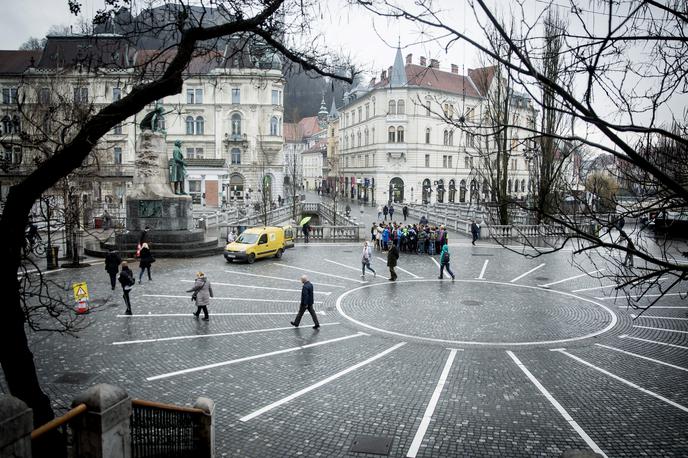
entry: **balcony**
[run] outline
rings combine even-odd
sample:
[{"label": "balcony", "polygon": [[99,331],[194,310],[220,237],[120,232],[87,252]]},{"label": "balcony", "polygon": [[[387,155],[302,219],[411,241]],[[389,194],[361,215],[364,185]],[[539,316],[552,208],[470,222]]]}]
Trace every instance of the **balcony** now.
[{"label": "balcony", "polygon": [[228,148],[235,147],[239,147],[248,148],[248,141],[246,133],[237,135],[238,134],[233,134],[225,133],[223,141]]},{"label": "balcony", "polygon": [[258,135],[259,147],[264,152],[270,154],[275,154],[281,151],[283,144],[283,137],[276,135]]}]

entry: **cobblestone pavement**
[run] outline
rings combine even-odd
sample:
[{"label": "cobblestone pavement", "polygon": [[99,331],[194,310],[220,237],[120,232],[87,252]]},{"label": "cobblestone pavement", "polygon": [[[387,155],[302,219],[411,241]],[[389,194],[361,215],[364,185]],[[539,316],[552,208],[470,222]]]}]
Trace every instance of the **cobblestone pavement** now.
[{"label": "cobblestone pavement", "polygon": [[[132,293],[133,317],[124,316],[120,288],[112,292],[102,264],[79,270],[64,270],[47,275],[60,285],[85,280],[99,307],[83,319],[88,326],[76,338],[55,334],[32,334],[31,341],[42,383],[59,411],[65,409],[76,394],[95,383],[119,384],[133,397],[186,405],[203,395],[217,402],[216,443],[218,456],[378,456],[350,451],[359,434],[392,438],[390,456],[556,456],[570,448],[590,448],[612,456],[688,456],[688,389],[685,383],[688,367],[688,304],[679,296],[668,296],[638,320],[609,287],[571,267],[569,251],[530,260],[494,245],[473,246],[458,237],[451,243],[452,267],[458,278],[438,280],[437,257],[401,254],[397,283],[389,282],[383,253],[376,253],[372,265],[378,276],[360,277],[360,244],[311,244],[289,249],[282,259],[261,260],[252,265],[225,263],[221,256],[187,260],[159,260],[153,266],[153,281],[137,285]],[[194,320],[188,290],[198,270],[205,271],[215,291],[208,322]],[[289,325],[298,307],[301,274],[308,274],[315,286],[316,309],[323,326],[315,331],[308,315],[297,330]],[[85,374],[82,384],[56,383],[59,376],[74,372]]]}]

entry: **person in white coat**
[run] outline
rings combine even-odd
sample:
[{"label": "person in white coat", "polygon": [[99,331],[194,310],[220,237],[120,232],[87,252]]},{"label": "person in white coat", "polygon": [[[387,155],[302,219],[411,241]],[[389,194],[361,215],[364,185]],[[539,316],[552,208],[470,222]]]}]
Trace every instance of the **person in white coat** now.
[{"label": "person in white coat", "polygon": [[362,264],[362,273],[361,277],[365,278],[365,274],[366,268],[373,273],[374,277],[376,277],[376,272],[370,265],[372,257],[372,251],[369,242],[365,241],[363,246],[361,262]]}]

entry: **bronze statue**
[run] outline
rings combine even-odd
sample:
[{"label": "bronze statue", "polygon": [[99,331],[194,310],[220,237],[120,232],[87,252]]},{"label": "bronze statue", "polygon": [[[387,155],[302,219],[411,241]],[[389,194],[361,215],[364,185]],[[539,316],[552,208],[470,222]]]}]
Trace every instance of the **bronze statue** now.
[{"label": "bronze statue", "polygon": [[175,194],[181,195],[185,195],[184,188],[184,180],[187,174],[186,169],[187,164],[184,159],[181,149],[182,142],[180,140],[176,140],[174,145],[173,153],[173,157],[170,161],[170,181],[173,185],[173,190]]},{"label": "bronze statue", "polygon": [[147,113],[141,122],[139,126],[142,131],[146,130],[150,130],[153,132],[165,132],[162,128],[162,123],[164,112],[163,106],[156,104],[155,108],[151,112]]}]

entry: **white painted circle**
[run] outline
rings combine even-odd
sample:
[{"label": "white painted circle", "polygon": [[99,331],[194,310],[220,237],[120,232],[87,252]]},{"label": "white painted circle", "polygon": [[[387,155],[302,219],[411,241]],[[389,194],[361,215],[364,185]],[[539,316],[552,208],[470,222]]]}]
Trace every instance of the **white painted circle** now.
[{"label": "white painted circle", "polygon": [[[458,279],[454,282],[490,284],[538,290],[570,297],[593,304],[605,310],[611,317],[611,321],[604,329],[582,336],[556,340],[524,342],[501,342],[467,341],[442,339],[419,336],[392,331],[376,327],[360,321],[346,314],[342,308],[342,301],[348,294],[364,289],[384,285],[388,285],[388,283],[377,283],[365,285],[348,290],[339,296],[336,301],[336,307],[339,314],[346,319],[358,325],[378,332],[392,335],[408,339],[415,339],[446,344],[463,345],[496,346],[518,346],[551,345],[577,341],[587,339],[607,332],[613,328],[618,322],[618,318],[613,310],[602,304],[567,292],[533,286],[503,282],[480,280],[460,280]],[[395,282],[398,283],[439,282],[444,280],[406,280]]]}]

